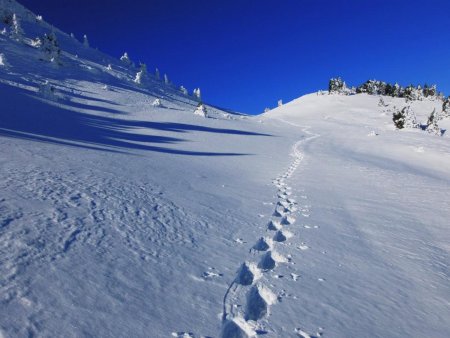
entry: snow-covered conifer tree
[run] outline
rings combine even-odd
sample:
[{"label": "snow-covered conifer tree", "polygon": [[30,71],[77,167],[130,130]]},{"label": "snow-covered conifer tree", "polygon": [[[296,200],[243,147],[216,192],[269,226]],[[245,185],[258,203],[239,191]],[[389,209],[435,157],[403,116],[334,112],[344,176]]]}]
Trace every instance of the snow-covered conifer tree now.
[{"label": "snow-covered conifer tree", "polygon": [[442,117],[450,117],[450,97],[448,97],[444,100],[443,104],[442,109]]},{"label": "snow-covered conifer tree", "polygon": [[121,61],[125,64],[129,66],[129,65],[133,64],[132,63],[129,57],[127,52],[126,52],[120,57],[120,61]]},{"label": "snow-covered conifer tree", "polygon": [[36,48],[40,48],[42,46],[42,42],[41,38],[37,37],[37,38],[31,40],[31,46]]},{"label": "snow-covered conifer tree", "polygon": [[0,53],[0,66],[4,66],[2,67],[6,66],[6,59],[4,54],[2,53]]},{"label": "snow-covered conifer tree", "polygon": [[161,107],[162,105],[161,100],[158,98],[157,98],[153,101],[152,106],[158,107]]},{"label": "snow-covered conifer tree", "polygon": [[90,45],[89,44],[88,38],[86,34],[83,36],[83,46],[87,48],[89,48]]},{"label": "snow-covered conifer tree", "polygon": [[344,92],[346,88],[346,85],[344,81],[339,77],[338,78],[334,78],[330,79],[329,84],[329,92],[330,94],[335,93],[340,94]]},{"label": "snow-covered conifer tree", "polygon": [[278,103],[278,107],[280,107],[284,104],[283,103],[281,98],[279,101],[278,99],[277,105]]},{"label": "snow-covered conifer tree", "polygon": [[404,127],[405,115],[404,117],[403,111],[395,109],[393,113],[393,121],[397,129],[403,129]]},{"label": "snow-covered conifer tree", "polygon": [[167,86],[170,82],[169,81],[168,75],[167,77],[167,74],[164,74],[164,82]]},{"label": "snow-covered conifer tree", "polygon": [[432,113],[430,115],[427,122],[427,127],[426,129],[429,133],[437,135],[441,135],[441,130],[439,126],[438,125],[438,121],[441,119],[439,115],[436,111],[436,109],[434,109]]},{"label": "snow-covered conifer tree", "polygon": [[415,114],[409,105],[399,110],[395,109],[395,110],[393,114],[393,119],[394,123],[398,129],[409,128],[418,128],[419,126]]},{"label": "snow-covered conifer tree", "polygon": [[200,88],[197,88],[193,90],[193,94],[195,98],[196,97],[199,100],[201,100],[201,93]]},{"label": "snow-covered conifer tree", "polygon": [[155,73],[155,75],[156,79],[160,80],[160,72],[158,68],[156,68]]},{"label": "snow-covered conifer tree", "polygon": [[194,111],[194,115],[198,115],[204,117],[208,117],[206,108],[203,103],[200,102],[197,106],[196,110]]},{"label": "snow-covered conifer tree", "polygon": [[108,67],[107,65],[106,70],[111,71],[112,71],[112,65],[110,64],[108,64]]},{"label": "snow-covered conifer tree", "polygon": [[138,84],[142,84],[142,82],[145,78],[147,74],[147,68],[145,64],[143,63],[140,64],[140,69],[136,76],[134,80],[134,82]]},{"label": "snow-covered conifer tree", "polygon": [[14,13],[12,18],[11,33],[11,37],[16,40],[20,42],[23,38],[23,33],[24,35],[21,25],[20,20],[16,14]]},{"label": "snow-covered conifer tree", "polygon": [[42,51],[44,55],[43,56],[44,59],[51,62],[59,63],[59,60],[61,52],[57,38],[54,32],[53,31],[48,34],[45,34],[43,39],[42,39],[40,48]]},{"label": "snow-covered conifer tree", "polygon": [[184,95],[188,95],[188,91],[187,90],[184,86],[180,86],[180,90],[183,94]]}]

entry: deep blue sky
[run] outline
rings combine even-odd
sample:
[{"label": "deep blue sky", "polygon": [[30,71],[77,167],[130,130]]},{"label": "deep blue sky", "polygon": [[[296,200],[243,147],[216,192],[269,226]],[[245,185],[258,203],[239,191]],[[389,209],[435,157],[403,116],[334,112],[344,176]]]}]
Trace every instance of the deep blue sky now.
[{"label": "deep blue sky", "polygon": [[201,0],[197,1],[167,0],[96,1],[91,0],[18,0],[46,20],[66,32],[72,32],[79,38],[84,34],[88,35],[91,45],[118,58],[126,50],[134,61],[142,60],[151,69],[158,66],[162,73],[166,72],[174,83],[188,88],[201,87],[204,101],[251,114],[260,113],[266,107],[274,107],[278,98],[286,102],[307,93],[326,88],[329,77],[340,76],[353,86],[372,78],[404,84],[415,83],[435,83],[446,95],[450,94],[450,0],[285,0],[272,1],[256,0]]}]

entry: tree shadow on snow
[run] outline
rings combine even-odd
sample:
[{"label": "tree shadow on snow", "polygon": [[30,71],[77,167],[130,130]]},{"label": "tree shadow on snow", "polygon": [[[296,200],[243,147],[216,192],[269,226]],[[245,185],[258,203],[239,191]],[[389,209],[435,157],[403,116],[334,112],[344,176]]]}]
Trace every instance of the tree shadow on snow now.
[{"label": "tree shadow on snow", "polygon": [[[238,156],[250,154],[226,152],[205,152],[175,149],[166,146],[179,144],[189,141],[179,137],[185,133],[196,132],[252,136],[270,136],[270,135],[241,130],[216,128],[182,123],[147,121],[134,121],[82,113],[71,109],[80,109],[85,108],[93,111],[97,110],[102,112],[106,109],[92,106],[86,106],[68,101],[64,101],[66,108],[44,101],[36,94],[30,95],[29,91],[0,84],[0,94],[2,105],[0,113],[0,136],[4,136],[62,145],[112,152],[129,152],[133,150],[151,151],[170,154],[204,156]],[[162,133],[169,133],[169,136],[160,134]],[[152,130],[155,134],[149,134]]]}]

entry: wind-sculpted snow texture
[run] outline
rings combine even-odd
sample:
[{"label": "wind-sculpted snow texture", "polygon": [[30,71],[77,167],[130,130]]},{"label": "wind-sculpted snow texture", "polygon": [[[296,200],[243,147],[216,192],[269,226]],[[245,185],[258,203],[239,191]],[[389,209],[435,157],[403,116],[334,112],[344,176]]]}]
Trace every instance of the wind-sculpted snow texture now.
[{"label": "wind-sculpted snow texture", "polygon": [[[441,137],[416,129],[394,130],[392,111],[407,104],[402,99],[385,97],[383,107],[376,96],[307,95],[260,116],[252,117],[225,111],[206,104],[207,118],[194,115],[198,100],[148,74],[138,85],[134,81],[138,69],[93,49],[54,29],[62,51],[59,65],[40,59],[40,51],[33,47],[30,40],[49,32],[52,27],[12,1],[0,1],[18,12],[25,34],[22,42],[0,33],[0,204],[0,337],[394,337],[450,337],[449,227],[450,150],[448,134]],[[440,109],[437,101],[408,102],[422,124],[434,108]]]}]

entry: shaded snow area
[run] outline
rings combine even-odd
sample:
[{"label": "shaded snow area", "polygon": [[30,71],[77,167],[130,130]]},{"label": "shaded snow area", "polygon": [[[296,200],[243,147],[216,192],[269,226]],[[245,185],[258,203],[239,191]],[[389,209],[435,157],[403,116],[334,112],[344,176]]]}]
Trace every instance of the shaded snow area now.
[{"label": "shaded snow area", "polygon": [[[23,37],[6,32],[0,35],[0,308],[0,337],[450,337],[449,225],[450,213],[450,144],[448,135],[436,136],[419,129],[395,130],[389,107],[405,107],[404,99],[384,97],[385,106],[380,106],[378,95],[307,95],[260,116],[249,117],[203,104],[204,114],[198,115],[198,98],[145,72],[136,84],[136,74],[142,70],[86,46],[58,30],[53,31],[61,49],[58,61],[47,59],[33,43],[35,37],[50,33],[51,27],[13,1],[2,0],[0,4],[20,14]],[[426,100],[409,103],[421,123],[441,102]]]}]

